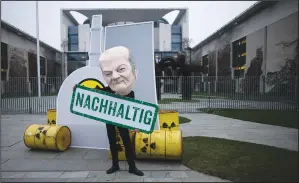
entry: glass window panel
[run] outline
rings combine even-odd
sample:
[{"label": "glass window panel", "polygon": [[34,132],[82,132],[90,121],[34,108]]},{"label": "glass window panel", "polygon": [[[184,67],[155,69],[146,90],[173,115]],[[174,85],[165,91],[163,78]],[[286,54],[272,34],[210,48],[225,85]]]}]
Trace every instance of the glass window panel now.
[{"label": "glass window panel", "polygon": [[78,34],[78,26],[69,26],[68,29],[68,34]]},{"label": "glass window panel", "polygon": [[68,61],[84,61],[88,60],[88,53],[68,53],[67,56]]},{"label": "glass window panel", "polygon": [[181,34],[181,26],[179,25],[173,25],[171,28],[172,34]]},{"label": "glass window panel", "polygon": [[172,44],[172,51],[180,51],[181,49],[181,44]]},{"label": "glass window panel", "polygon": [[172,35],[171,40],[172,38],[172,43],[181,43],[181,35]]},{"label": "glass window panel", "polygon": [[69,44],[69,45],[68,49],[69,47],[69,51],[78,51],[79,50],[78,45],[79,44]]},{"label": "glass window panel", "polygon": [[69,43],[71,44],[78,43],[78,35],[69,35],[68,38]]},{"label": "glass window panel", "polygon": [[171,57],[176,53],[170,52],[164,52],[163,55],[163,57],[167,57],[165,56],[170,57]]},{"label": "glass window panel", "polygon": [[8,69],[8,48],[7,44],[1,42],[1,69]]}]

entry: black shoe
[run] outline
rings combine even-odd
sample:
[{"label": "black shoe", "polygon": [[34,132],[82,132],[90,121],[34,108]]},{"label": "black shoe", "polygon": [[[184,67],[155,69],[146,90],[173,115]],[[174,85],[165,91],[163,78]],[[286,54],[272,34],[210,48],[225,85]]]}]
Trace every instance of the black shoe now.
[{"label": "black shoe", "polygon": [[106,171],[107,174],[111,174],[121,169],[119,168],[121,167],[113,165],[111,168]]},{"label": "black shoe", "polygon": [[136,168],[129,169],[129,173],[132,173],[138,176],[142,176],[145,174],[143,172],[139,170],[135,167]]}]

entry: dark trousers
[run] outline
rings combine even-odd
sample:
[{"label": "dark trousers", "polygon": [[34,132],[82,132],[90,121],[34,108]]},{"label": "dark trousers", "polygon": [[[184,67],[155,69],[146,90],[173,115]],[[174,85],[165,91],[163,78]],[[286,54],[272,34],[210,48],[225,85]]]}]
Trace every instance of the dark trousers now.
[{"label": "dark trousers", "polygon": [[[125,152],[128,164],[130,168],[135,168],[135,160],[134,162],[135,156],[132,147],[132,143],[131,143],[129,134],[129,130],[125,128],[117,127],[125,147]],[[116,130],[114,125],[106,124],[106,127],[109,141],[112,160],[113,165],[118,165],[118,154],[116,140]]]}]

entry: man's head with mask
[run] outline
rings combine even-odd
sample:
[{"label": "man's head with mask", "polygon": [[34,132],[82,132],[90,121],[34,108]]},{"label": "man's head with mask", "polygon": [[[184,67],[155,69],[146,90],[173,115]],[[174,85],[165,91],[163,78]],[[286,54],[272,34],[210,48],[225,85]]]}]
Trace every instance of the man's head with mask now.
[{"label": "man's head with mask", "polygon": [[132,90],[134,83],[136,79],[136,71],[137,71],[131,57],[131,53],[129,49],[125,47],[121,46],[117,46],[109,49],[102,53],[99,59],[100,63],[100,67],[102,71],[103,75],[104,78],[110,88],[116,93],[120,95],[125,95],[129,94]]}]

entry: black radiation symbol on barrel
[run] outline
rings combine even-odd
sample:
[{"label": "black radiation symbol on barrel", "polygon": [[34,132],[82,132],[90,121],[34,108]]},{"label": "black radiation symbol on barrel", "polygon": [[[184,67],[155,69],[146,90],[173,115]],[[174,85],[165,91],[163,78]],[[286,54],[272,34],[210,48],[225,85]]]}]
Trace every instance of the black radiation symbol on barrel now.
[{"label": "black radiation symbol on barrel", "polygon": [[54,119],[50,121],[48,118],[48,123],[49,125],[54,124],[56,124],[56,121]]},{"label": "black radiation symbol on barrel", "polygon": [[[145,145],[141,148],[141,152],[146,153],[149,145],[148,138],[143,138],[142,140]],[[156,143],[154,142],[150,144],[150,148],[154,150],[156,149]]]},{"label": "black radiation symbol on barrel", "polygon": [[173,121],[171,124],[172,125],[167,126],[169,125],[165,122],[163,122],[162,127],[163,128],[169,128],[170,129],[176,127],[176,125]]},{"label": "black radiation symbol on barrel", "polygon": [[[40,126],[38,129],[38,131],[35,136],[38,140],[39,139],[41,138],[41,134],[46,135],[47,131],[48,130],[44,130],[44,126]],[[45,144],[45,141],[43,141],[43,144]]]}]

